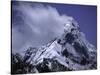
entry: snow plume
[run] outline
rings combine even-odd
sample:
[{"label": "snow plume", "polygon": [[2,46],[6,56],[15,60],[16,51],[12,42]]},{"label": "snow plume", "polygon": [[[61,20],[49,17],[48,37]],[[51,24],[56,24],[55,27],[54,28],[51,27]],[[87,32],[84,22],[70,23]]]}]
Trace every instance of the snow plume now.
[{"label": "snow plume", "polygon": [[58,12],[56,8],[49,6],[41,4],[24,2],[18,2],[14,3],[13,1],[12,6],[12,47],[13,51],[15,51],[19,52],[25,48],[26,47],[31,46],[35,47],[43,45],[47,43],[51,40],[55,38],[55,37],[59,37],[64,31],[64,24],[67,23],[72,23],[70,22],[74,19],[73,18],[63,14],[62,16],[59,12]]}]

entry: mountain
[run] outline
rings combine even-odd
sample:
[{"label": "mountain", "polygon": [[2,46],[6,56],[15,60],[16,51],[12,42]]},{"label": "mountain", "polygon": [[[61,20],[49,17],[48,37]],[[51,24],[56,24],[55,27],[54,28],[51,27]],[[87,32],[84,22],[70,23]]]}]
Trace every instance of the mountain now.
[{"label": "mountain", "polygon": [[[17,54],[17,57],[16,54],[12,54],[12,73],[36,73],[41,72],[39,73],[47,72],[51,72],[64,71],[68,71],[83,70],[96,69],[97,67],[97,52],[95,47],[86,40],[84,33],[80,31],[79,26],[76,21],[72,21],[72,23],[68,24],[67,22],[64,26],[64,33],[60,36],[62,37],[57,37],[52,40],[47,44],[38,48],[30,47],[26,50],[24,55],[20,57],[18,56],[21,56]],[[17,68],[16,70],[16,66],[14,65],[17,65]],[[22,66],[20,67],[18,67],[18,66]],[[19,59],[21,60],[18,60]]]}]

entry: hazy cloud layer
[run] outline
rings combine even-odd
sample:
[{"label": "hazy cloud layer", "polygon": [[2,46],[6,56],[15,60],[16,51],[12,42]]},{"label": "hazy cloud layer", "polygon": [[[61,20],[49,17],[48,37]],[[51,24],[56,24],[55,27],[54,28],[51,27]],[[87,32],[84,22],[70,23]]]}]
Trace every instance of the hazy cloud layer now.
[{"label": "hazy cloud layer", "polygon": [[63,33],[64,29],[63,27],[65,23],[70,22],[71,22],[72,18],[73,17],[67,17],[69,16],[59,14],[59,13],[56,8],[49,6],[45,6],[41,4],[35,4],[37,3],[32,4],[28,3],[21,3],[17,4],[13,4],[12,9],[12,46],[14,51],[20,51],[24,49],[29,46],[31,46],[35,47],[43,45],[47,43],[51,40],[54,39],[54,38],[59,36]]}]

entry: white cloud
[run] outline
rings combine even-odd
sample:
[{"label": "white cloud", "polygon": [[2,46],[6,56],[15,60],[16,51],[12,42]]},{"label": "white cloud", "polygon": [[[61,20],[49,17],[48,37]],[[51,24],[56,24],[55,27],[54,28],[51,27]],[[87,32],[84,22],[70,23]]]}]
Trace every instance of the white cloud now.
[{"label": "white cloud", "polygon": [[[20,19],[24,22],[23,23],[19,23],[18,24],[19,20],[16,20],[16,16],[15,19],[15,20],[13,24],[13,29],[12,27],[13,31],[12,30],[13,35],[12,33],[13,39],[13,50],[18,50],[16,51],[23,50],[23,46],[24,47],[27,45],[36,46],[40,46],[47,43],[54,38],[59,36],[63,33],[64,29],[64,27],[63,27],[65,23],[70,22],[72,22],[70,21],[74,19],[73,18],[68,16],[59,14],[59,13],[56,8],[49,6],[43,6],[42,4],[38,4],[34,3],[33,5],[29,3],[20,3],[17,5],[13,6],[13,11],[16,11],[21,13],[21,15],[18,15],[17,19],[18,18],[22,18]],[[17,15],[17,14],[18,13],[14,14]]]}]

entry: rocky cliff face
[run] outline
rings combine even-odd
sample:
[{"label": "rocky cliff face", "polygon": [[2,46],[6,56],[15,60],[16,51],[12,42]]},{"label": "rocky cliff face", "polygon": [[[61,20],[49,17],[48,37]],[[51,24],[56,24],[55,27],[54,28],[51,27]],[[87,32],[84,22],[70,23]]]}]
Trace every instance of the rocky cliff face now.
[{"label": "rocky cliff face", "polygon": [[[75,21],[71,21],[73,22],[69,24],[65,24],[64,27],[64,33],[60,36],[62,37],[55,37],[52,41],[45,45],[41,47],[37,48],[35,48],[31,47],[27,49],[24,55],[20,61],[20,65],[21,63],[26,64],[26,68],[25,65],[23,67],[25,68],[18,68],[17,72],[15,71],[17,70],[13,70],[12,73],[14,72],[17,73],[27,73],[48,72],[66,71],[80,70],[95,69],[97,68],[97,55],[96,48],[86,40],[84,33],[80,32],[79,26]],[[12,61],[12,69],[15,69],[16,69],[14,65],[18,62],[18,59],[16,59],[20,56],[16,57],[15,55],[12,55],[13,60]]]}]

